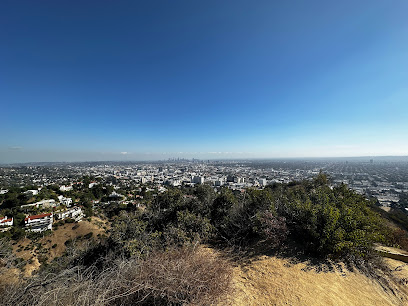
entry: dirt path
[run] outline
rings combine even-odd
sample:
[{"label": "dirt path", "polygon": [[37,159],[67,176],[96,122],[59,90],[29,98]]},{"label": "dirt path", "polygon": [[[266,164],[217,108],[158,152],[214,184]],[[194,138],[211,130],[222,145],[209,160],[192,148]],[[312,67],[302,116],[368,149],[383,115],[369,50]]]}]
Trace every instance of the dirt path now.
[{"label": "dirt path", "polygon": [[234,269],[234,294],[221,304],[244,305],[364,305],[370,306],[377,305],[408,305],[408,297],[401,292],[394,294],[390,290],[386,290],[377,282],[359,273],[346,271],[318,272],[314,269],[310,270],[304,263],[292,264],[288,260],[271,256],[262,256],[248,265],[240,265]]}]

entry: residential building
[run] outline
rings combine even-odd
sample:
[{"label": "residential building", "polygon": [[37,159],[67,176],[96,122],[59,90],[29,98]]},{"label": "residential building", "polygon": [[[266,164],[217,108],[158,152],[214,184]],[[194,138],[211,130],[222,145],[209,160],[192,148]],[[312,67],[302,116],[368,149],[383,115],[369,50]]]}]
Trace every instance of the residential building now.
[{"label": "residential building", "polygon": [[260,186],[266,186],[267,184],[267,180],[263,178],[258,180],[260,181],[259,182]]},{"label": "residential building", "polygon": [[59,197],[58,195],[59,202],[64,205],[68,207],[70,207],[73,201],[72,202],[72,198],[68,198],[61,195]]},{"label": "residential building", "polygon": [[0,231],[6,231],[10,229],[13,224],[13,218],[7,218],[7,216],[3,217],[0,217]]},{"label": "residential building", "polygon": [[27,208],[31,207],[42,208],[48,208],[55,207],[57,206],[55,200],[53,199],[49,199],[47,200],[43,200],[35,203],[22,205],[21,208]]},{"label": "residential building", "polygon": [[23,193],[27,194],[31,193],[33,196],[38,195],[39,191],[39,190],[34,189],[32,190],[28,190],[25,192]]},{"label": "residential building", "polygon": [[44,213],[46,214],[35,215],[26,217],[24,221],[25,221],[25,227],[27,231],[37,232],[41,232],[47,230],[52,230],[53,217],[53,213]]},{"label": "residential building", "polygon": [[55,213],[56,219],[62,220],[63,219],[67,218],[71,218],[75,220],[75,221],[79,221],[82,220],[83,216],[83,213],[81,208],[79,207],[73,207],[67,210],[58,212]]},{"label": "residential building", "polygon": [[60,187],[60,191],[64,191],[63,192],[67,191],[71,191],[73,189],[72,185],[68,186],[66,186],[64,185]]}]

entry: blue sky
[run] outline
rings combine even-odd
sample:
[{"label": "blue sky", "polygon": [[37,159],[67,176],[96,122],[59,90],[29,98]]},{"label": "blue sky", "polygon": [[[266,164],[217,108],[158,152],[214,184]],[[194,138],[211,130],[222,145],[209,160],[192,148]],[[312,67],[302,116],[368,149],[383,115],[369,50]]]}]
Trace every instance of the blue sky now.
[{"label": "blue sky", "polygon": [[408,155],[408,1],[364,1],[235,1],[1,1],[0,6],[0,162],[165,159],[169,157],[223,158],[306,157],[331,156]]}]

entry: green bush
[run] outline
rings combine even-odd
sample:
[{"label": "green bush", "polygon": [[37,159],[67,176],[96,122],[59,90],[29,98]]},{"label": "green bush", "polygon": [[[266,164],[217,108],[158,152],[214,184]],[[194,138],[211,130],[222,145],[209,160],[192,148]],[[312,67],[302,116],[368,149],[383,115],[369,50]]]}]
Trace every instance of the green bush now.
[{"label": "green bush", "polygon": [[110,242],[114,245],[119,245],[121,249],[129,255],[138,256],[145,256],[155,249],[162,247],[162,242],[160,239],[162,233],[154,231],[147,231],[148,222],[141,220],[138,214],[123,212],[112,222],[112,226],[110,230]]},{"label": "green bush", "polygon": [[77,230],[75,229],[79,228],[79,224],[75,224],[72,228],[72,230]]},{"label": "green bush", "polygon": [[196,242],[207,241],[213,236],[214,229],[209,220],[209,219],[201,217],[200,215],[196,215],[186,210],[182,211],[177,211],[177,218],[176,222],[170,223],[166,228],[163,233],[165,242],[167,246],[176,245],[180,246]]},{"label": "green bush", "polygon": [[331,189],[320,176],[312,185],[299,185],[292,187],[286,187],[277,199],[280,204],[278,208],[278,215],[285,217],[289,230],[293,237],[304,244],[306,251],[322,256],[344,257],[351,254],[358,257],[364,257],[372,250],[373,242],[382,242],[385,238],[381,218],[372,209],[373,203],[369,201],[363,196],[357,194],[343,185]]},{"label": "green bush", "polygon": [[83,238],[85,239],[89,239],[93,236],[93,232],[89,232],[89,233],[84,235]]}]

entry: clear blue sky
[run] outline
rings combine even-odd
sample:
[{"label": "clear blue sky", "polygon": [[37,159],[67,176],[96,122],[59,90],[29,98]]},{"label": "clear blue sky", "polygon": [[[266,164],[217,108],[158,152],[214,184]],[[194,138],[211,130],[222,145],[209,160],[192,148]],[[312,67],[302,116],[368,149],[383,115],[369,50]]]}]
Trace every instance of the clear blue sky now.
[{"label": "clear blue sky", "polygon": [[0,162],[144,159],[176,157],[202,158],[408,155],[408,4],[407,0],[278,1],[25,1],[0,1]]}]

